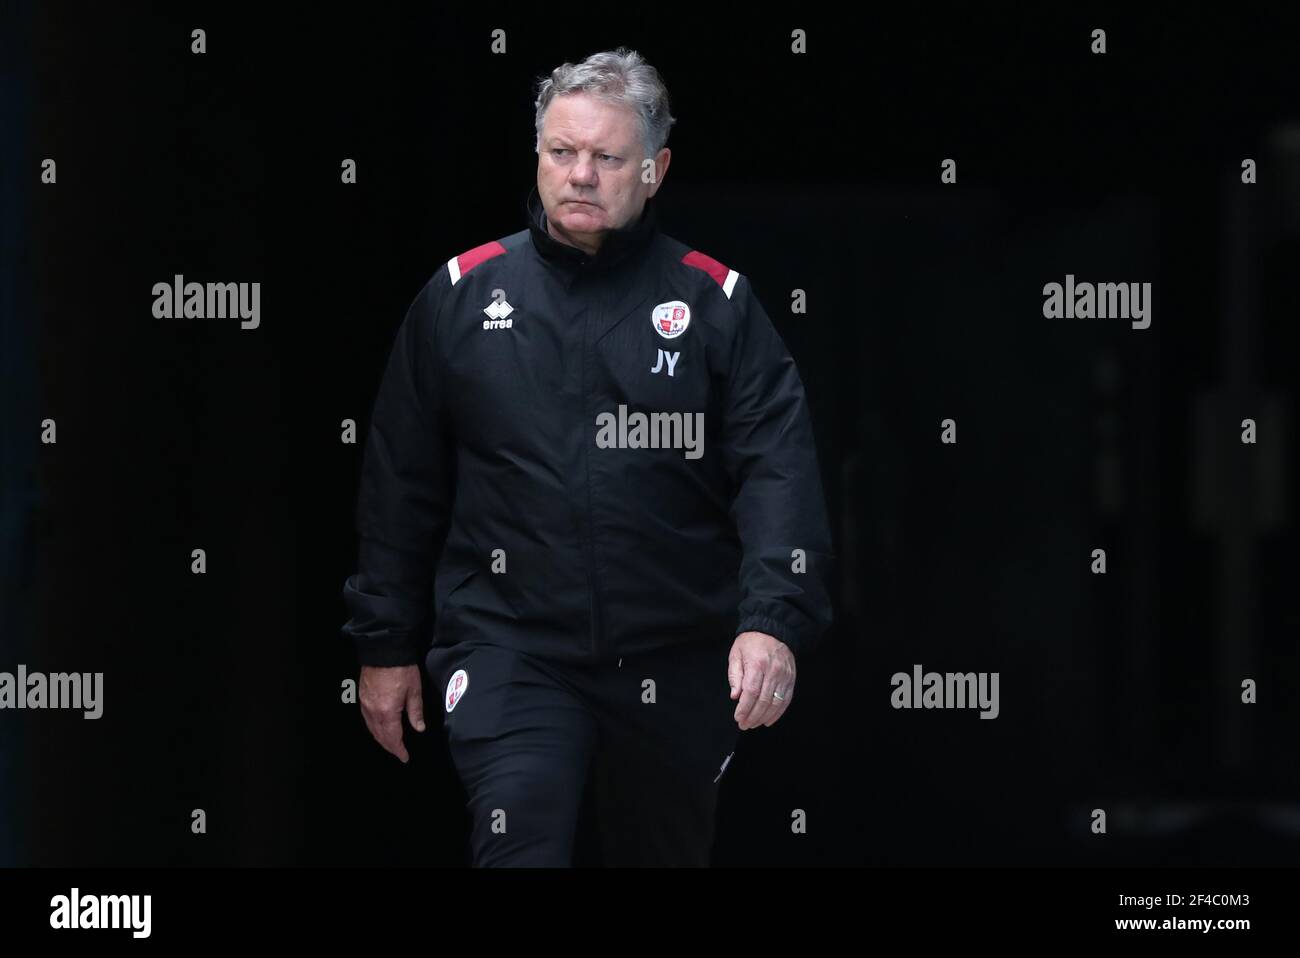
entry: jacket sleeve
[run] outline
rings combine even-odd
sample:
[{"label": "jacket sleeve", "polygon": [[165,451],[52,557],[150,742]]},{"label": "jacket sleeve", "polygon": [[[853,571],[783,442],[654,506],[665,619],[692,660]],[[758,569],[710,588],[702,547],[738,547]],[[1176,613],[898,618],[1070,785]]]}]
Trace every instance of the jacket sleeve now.
[{"label": "jacket sleeve", "polygon": [[740,573],[741,600],[736,634],[751,630],[767,632],[786,644],[797,657],[813,649],[833,619],[830,586],[834,557],[813,432],[803,385],[795,363],[755,294],[747,277],[741,276],[734,290],[737,325],[727,383],[722,443],[734,494],[731,512],[743,549]]},{"label": "jacket sleeve", "polygon": [[431,622],[432,577],[445,540],[450,519],[453,471],[452,452],[442,408],[435,337],[439,308],[451,282],[444,266],[425,286],[412,303],[394,341],[373,408],[363,455],[355,519],[359,542],[357,572],[344,581],[343,596],[350,618],[341,631],[353,641],[361,665],[392,666],[418,664],[427,648]]}]

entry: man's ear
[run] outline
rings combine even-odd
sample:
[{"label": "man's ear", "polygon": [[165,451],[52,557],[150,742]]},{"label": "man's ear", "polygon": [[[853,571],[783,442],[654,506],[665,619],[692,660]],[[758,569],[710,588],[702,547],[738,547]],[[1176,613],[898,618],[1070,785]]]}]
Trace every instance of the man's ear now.
[{"label": "man's ear", "polygon": [[653,197],[662,184],[667,172],[671,158],[671,151],[665,147],[656,155],[655,170],[655,179],[650,187],[649,196]]}]

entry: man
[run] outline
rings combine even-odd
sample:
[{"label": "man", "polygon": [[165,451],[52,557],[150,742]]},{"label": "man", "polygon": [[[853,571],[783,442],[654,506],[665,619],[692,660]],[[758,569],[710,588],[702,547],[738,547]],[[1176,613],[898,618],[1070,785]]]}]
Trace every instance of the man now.
[{"label": "man", "polygon": [[568,865],[585,782],[593,774],[606,865],[708,865],[717,788],[741,731],[777,722],[793,700],[797,663],[829,625],[830,538],[811,427],[798,371],[744,275],[658,231],[652,201],[669,168],[669,102],[658,72],[633,51],[622,49],[558,67],[540,86],[536,104],[538,183],[527,200],[528,228],[459,254],[440,266],[413,303],[397,336],[377,398],[364,455],[358,503],[359,570],[343,587],[351,619],[344,628],[359,652],[362,715],[376,740],[405,763],[402,712],[418,732],[424,729],[419,660],[442,695],[448,743],[472,813],[474,865]]}]

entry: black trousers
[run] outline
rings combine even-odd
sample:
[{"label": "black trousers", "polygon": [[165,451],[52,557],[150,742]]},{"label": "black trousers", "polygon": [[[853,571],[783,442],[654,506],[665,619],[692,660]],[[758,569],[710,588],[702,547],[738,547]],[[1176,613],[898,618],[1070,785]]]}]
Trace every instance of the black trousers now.
[{"label": "black trousers", "polygon": [[426,658],[426,669],[442,697],[444,725],[452,760],[466,791],[472,819],[473,866],[571,866],[583,794],[592,775],[602,858],[607,866],[708,866],[713,841],[718,788],[740,736],[726,675],[731,636],[723,643],[690,645],[603,665],[563,665],[504,647],[484,644],[435,647]]}]

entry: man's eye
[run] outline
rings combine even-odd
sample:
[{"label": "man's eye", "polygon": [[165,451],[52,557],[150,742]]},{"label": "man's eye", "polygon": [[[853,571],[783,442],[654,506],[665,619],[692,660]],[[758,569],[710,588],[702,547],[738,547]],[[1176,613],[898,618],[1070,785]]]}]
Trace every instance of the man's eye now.
[{"label": "man's eye", "polygon": [[560,148],[556,148],[551,151],[557,155],[568,151]]}]

